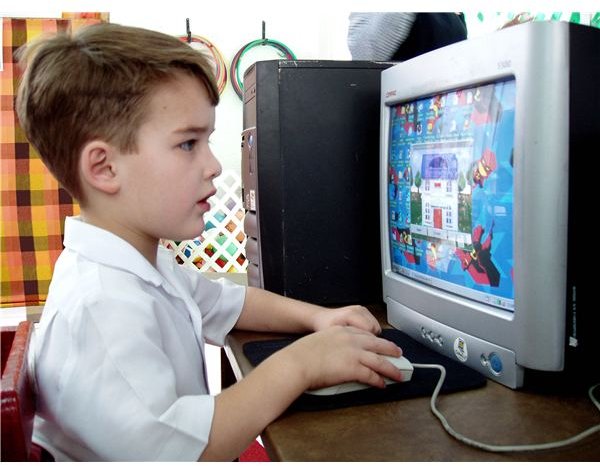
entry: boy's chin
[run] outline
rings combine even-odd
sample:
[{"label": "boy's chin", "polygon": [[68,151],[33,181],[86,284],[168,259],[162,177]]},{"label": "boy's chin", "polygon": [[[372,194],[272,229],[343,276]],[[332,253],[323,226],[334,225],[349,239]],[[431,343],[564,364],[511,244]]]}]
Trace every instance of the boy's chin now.
[{"label": "boy's chin", "polygon": [[203,234],[205,230],[205,226],[204,222],[201,222],[200,225],[197,225],[178,232],[178,239],[172,239],[178,241],[184,241],[191,240],[197,238]]}]

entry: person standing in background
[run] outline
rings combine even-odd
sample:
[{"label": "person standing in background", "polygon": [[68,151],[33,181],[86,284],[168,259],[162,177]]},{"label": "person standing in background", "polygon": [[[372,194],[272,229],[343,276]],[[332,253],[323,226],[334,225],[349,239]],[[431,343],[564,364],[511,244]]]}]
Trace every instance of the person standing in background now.
[{"label": "person standing in background", "polygon": [[347,42],[353,60],[394,61],[404,61],[427,52],[467,38],[467,29],[463,13],[417,13],[395,12],[378,12],[376,13],[351,13],[349,17],[349,24]]}]

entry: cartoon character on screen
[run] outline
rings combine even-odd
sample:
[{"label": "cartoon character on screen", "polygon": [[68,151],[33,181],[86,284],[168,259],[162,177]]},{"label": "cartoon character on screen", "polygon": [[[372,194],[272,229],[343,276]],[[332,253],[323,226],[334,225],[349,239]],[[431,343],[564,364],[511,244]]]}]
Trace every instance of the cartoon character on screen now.
[{"label": "cartoon character on screen", "polygon": [[395,173],[395,169],[390,165],[388,172],[389,199],[394,199],[395,197],[396,188],[397,188],[395,180],[396,176]]},{"label": "cartoon character on screen", "polygon": [[480,159],[474,163],[473,170],[473,185],[478,184],[482,189],[484,183],[495,169],[497,168],[497,163],[496,156],[494,152],[488,149],[486,149],[483,153]]},{"label": "cartoon character on screen", "polygon": [[437,95],[432,98],[429,108],[430,112],[430,116],[427,121],[427,131],[429,134],[432,133],[437,121],[438,121],[441,116],[441,112],[443,105],[442,95]]},{"label": "cartoon character on screen", "polygon": [[401,244],[405,245],[403,252],[406,259],[408,263],[413,264],[420,265],[420,257],[413,253],[416,251],[417,245],[411,234],[409,229],[399,229],[399,240]]},{"label": "cartoon character on screen", "polygon": [[437,257],[437,244],[432,242],[427,245],[427,252],[426,254],[427,264],[429,268],[435,270],[436,268],[438,255]]},{"label": "cartoon character on screen", "polygon": [[471,276],[476,283],[496,287],[499,285],[500,277],[500,273],[492,261],[491,248],[493,236],[494,221],[492,225],[485,241],[481,242],[485,230],[481,225],[477,225],[474,229],[472,235],[472,250],[465,250],[457,248],[455,252],[461,263],[462,269],[468,271]]},{"label": "cartoon character on screen", "polygon": [[399,181],[399,174],[394,167],[390,165],[389,170],[389,196],[390,200],[396,200],[400,194],[398,189]]},{"label": "cartoon character on screen", "polygon": [[502,106],[495,93],[495,87],[492,85],[477,87],[473,95],[473,109],[471,115],[471,119],[475,125],[489,124],[493,124],[500,120],[502,113]]},{"label": "cartoon character on screen", "polygon": [[411,103],[410,104],[406,104],[403,106],[406,115],[406,119],[404,123],[404,129],[405,133],[409,136],[413,134],[416,130],[416,124],[418,121],[419,116],[418,107]]},{"label": "cartoon character on screen", "polygon": [[441,243],[431,242],[426,243],[426,257],[427,265],[430,270],[434,270],[443,272],[447,272],[450,264],[451,254],[448,246]]}]

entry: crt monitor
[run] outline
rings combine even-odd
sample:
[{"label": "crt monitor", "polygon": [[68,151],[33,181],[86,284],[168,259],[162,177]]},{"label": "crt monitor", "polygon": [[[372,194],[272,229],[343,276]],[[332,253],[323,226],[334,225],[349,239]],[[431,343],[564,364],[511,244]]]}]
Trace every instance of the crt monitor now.
[{"label": "crt monitor", "polygon": [[599,330],[597,313],[576,304],[575,260],[584,243],[575,234],[578,186],[583,180],[576,168],[597,144],[599,125],[600,30],[562,22],[537,22],[497,31],[490,35],[453,44],[391,67],[382,72],[380,193],[383,290],[390,324],[428,346],[479,371],[512,389],[522,386],[529,374],[565,373],[567,368],[579,375],[586,370],[586,362],[598,353],[594,332]]}]

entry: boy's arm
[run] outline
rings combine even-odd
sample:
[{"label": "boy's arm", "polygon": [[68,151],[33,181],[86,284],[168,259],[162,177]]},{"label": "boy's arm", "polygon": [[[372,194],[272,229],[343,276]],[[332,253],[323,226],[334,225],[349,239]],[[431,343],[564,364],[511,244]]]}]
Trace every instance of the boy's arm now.
[{"label": "boy's arm", "polygon": [[215,397],[215,407],[209,442],[200,459],[212,461],[231,460],[238,457],[250,443],[298,397],[307,389],[327,386],[349,381],[357,381],[381,387],[385,386],[383,377],[401,380],[401,372],[380,355],[400,356],[401,350],[393,343],[372,335],[381,331],[379,323],[367,309],[361,306],[349,306],[336,309],[330,309],[287,298],[258,288],[248,287],[242,311],[235,327],[239,329],[293,333],[315,332],[298,340],[265,360],[240,381],[225,390]]},{"label": "boy's arm", "polygon": [[304,333],[322,330],[334,325],[356,327],[378,335],[381,331],[381,327],[375,318],[365,307],[356,305],[333,309],[323,307],[281,296],[259,288],[248,287],[242,311],[235,328],[243,330],[291,333]]},{"label": "boy's arm", "polygon": [[246,447],[306,389],[322,387],[353,380],[381,387],[385,386],[383,376],[401,381],[401,372],[380,355],[400,356],[401,351],[394,343],[375,336],[370,332],[351,327],[333,327],[308,335],[277,352],[255,368],[243,379],[219,394],[215,399],[215,407],[209,442],[200,459],[212,461],[232,460],[240,455]]}]

